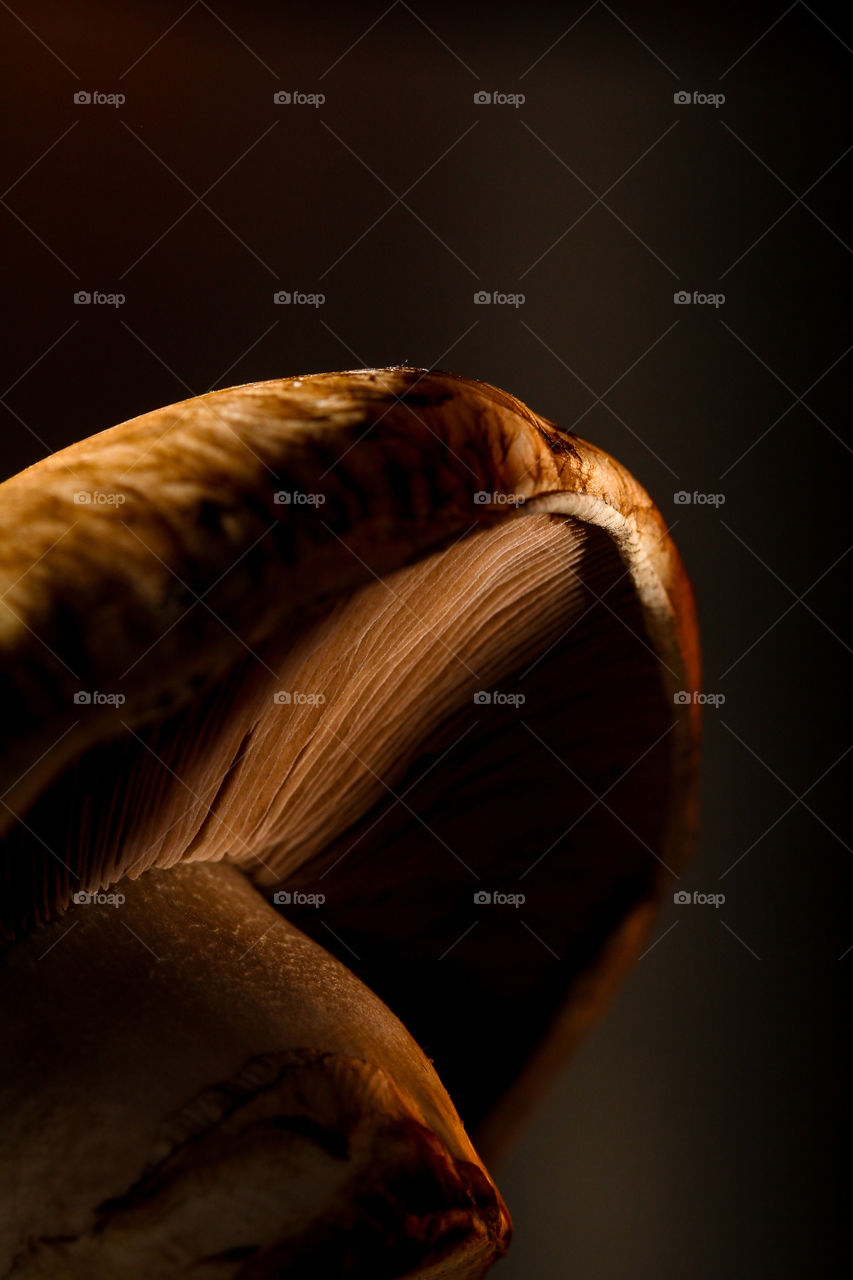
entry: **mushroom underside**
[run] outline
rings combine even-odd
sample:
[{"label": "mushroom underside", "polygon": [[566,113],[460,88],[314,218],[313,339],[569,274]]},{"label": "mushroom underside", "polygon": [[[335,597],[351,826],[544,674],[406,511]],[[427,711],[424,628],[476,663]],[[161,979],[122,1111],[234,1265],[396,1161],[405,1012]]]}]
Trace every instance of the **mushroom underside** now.
[{"label": "mushroom underside", "polygon": [[76,894],[184,861],[232,860],[298,928],[328,948],[388,1004],[430,1054],[468,1126],[496,1146],[504,1134],[496,1113],[533,1052],[554,1031],[575,988],[589,1001],[589,975],[615,935],[644,912],[660,888],[671,803],[673,714],[632,579],[608,532],[576,519],[521,511],[479,528],[453,545],[313,610],[257,647],[178,715],[132,729],[82,755],[47,789],[0,846],[2,901],[19,905],[10,929],[50,917]]}]

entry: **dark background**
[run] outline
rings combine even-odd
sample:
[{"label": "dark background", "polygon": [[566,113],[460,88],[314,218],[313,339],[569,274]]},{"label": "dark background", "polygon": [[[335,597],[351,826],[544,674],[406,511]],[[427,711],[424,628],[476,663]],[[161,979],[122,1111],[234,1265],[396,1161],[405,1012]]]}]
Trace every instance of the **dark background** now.
[{"label": "dark background", "polygon": [[[0,4],[4,130],[0,216],[4,259],[3,468],[7,475],[75,439],[147,410],[215,387],[297,373],[403,362],[439,366],[496,383],[615,454],[650,490],[672,525],[698,591],[708,691],[726,698],[705,717],[704,838],[682,887],[726,895],[723,907],[668,907],[610,1015],[564,1074],[498,1177],[518,1233],[504,1279],[841,1275],[841,1149],[846,1105],[836,1005],[853,952],[844,780],[850,743],[844,701],[851,648],[841,591],[848,563],[850,295],[853,255],[843,217],[853,161],[846,90],[853,68],[851,21],[827,6],[609,4],[444,6],[429,2],[355,5],[30,3]],[[273,304],[275,290],[325,294],[322,307]],[[521,306],[473,304],[478,289],[525,294]],[[74,305],[77,290],[125,294],[122,306]],[[673,303],[679,289],[726,295],[721,306]],[[273,103],[279,90],[326,94],[322,106]],[[474,104],[480,90],[526,95],[523,106]],[[125,94],[121,107],[73,102],[77,91]],[[674,103],[678,91],[726,95],[723,105]],[[724,496],[718,505],[673,502],[679,490]]]}]

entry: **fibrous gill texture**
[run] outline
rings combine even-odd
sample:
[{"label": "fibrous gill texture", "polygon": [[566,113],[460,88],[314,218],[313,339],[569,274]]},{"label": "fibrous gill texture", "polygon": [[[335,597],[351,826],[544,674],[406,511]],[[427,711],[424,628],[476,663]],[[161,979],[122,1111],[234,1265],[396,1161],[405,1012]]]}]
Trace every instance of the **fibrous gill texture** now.
[{"label": "fibrous gill texture", "polygon": [[[595,560],[607,554],[597,530],[556,517],[518,514],[366,586],[265,644],[234,668],[228,679],[172,720],[125,734],[118,740],[92,750],[67,771],[5,842],[1,866],[16,898],[28,879],[37,916],[77,891],[108,885],[129,867],[131,875],[188,859],[235,859],[261,884],[271,885],[314,858],[393,791],[426,741],[438,740],[462,708],[467,712],[554,644],[595,599]],[[62,862],[46,856],[45,846],[58,852]]]}]

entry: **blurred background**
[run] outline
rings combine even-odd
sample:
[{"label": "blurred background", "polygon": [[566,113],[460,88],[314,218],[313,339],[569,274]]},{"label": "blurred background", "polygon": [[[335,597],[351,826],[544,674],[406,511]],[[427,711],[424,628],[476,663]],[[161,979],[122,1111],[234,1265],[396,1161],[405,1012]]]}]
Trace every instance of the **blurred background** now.
[{"label": "blurred background", "polygon": [[441,367],[496,383],[616,455],[650,491],[669,521],[699,594],[707,693],[702,846],[681,887],[726,897],[721,907],[669,905],[610,1014],[566,1070],[497,1177],[517,1224],[503,1279],[831,1276],[850,1273],[842,1249],[842,1158],[849,1107],[838,1014],[842,983],[853,962],[849,839],[844,792],[851,742],[844,707],[852,643],[843,598],[848,556],[851,230],[843,224],[853,161],[848,92],[853,62],[851,17],[824,3],[507,5],[240,3],[56,3],[0,4],[3,80],[2,234],[6,323],[2,373],[2,472],[9,475],[76,438],[213,387],[300,373],[399,363]]}]

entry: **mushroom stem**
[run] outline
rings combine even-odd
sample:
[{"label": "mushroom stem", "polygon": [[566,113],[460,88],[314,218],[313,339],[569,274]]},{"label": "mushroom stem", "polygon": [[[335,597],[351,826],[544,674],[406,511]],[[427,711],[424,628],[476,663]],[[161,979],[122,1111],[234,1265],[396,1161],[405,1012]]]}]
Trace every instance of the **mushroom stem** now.
[{"label": "mushroom stem", "polygon": [[0,1216],[0,1274],[19,1280],[195,1276],[202,1280],[333,1275],[481,1277],[509,1243],[509,1217],[433,1068],[401,1024],[348,970],[277,914],[233,866],[191,863],[124,882],[102,902],[76,903],[64,916],[5,951],[0,968],[7,1050],[0,1095],[0,1117],[5,1137],[0,1163],[0,1183],[9,1188]]}]

